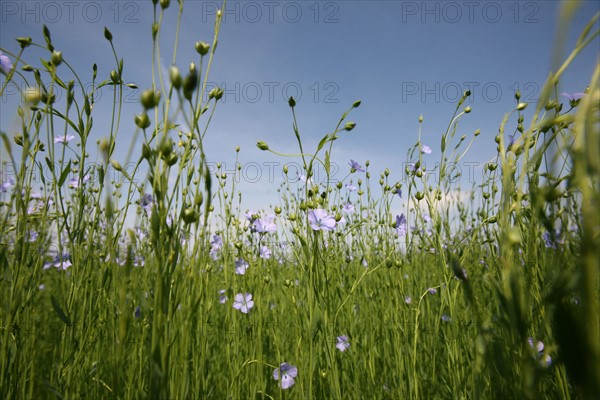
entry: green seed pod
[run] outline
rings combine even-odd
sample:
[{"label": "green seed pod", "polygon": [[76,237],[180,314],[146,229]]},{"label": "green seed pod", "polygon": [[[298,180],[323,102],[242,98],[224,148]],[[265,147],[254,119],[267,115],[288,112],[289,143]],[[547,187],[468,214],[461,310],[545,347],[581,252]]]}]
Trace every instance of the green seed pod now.
[{"label": "green seed pod", "polygon": [[199,214],[197,210],[193,208],[189,207],[184,210],[182,214],[182,218],[186,224],[189,224],[197,222],[199,218]]},{"label": "green seed pod", "polygon": [[424,194],[422,192],[418,191],[415,195],[415,198],[420,201],[421,200],[424,198]]},{"label": "green seed pod", "polygon": [[521,111],[525,109],[527,107],[528,103],[518,103],[517,108],[517,110]]},{"label": "green seed pod", "polygon": [[176,164],[178,159],[178,158],[177,154],[173,152],[174,153],[171,153],[167,159],[167,164],[168,166],[172,166]]},{"label": "green seed pod", "polygon": [[468,112],[469,114],[472,110],[471,106],[467,106],[464,110],[464,112],[468,114]]},{"label": "green seed pod", "polygon": [[142,112],[134,117],[134,121],[139,128],[144,129],[148,128],[151,125],[150,120],[146,112]]},{"label": "green seed pod", "polygon": [[210,46],[208,43],[201,41],[195,43],[195,50],[202,56],[206,55],[208,52],[210,48]]},{"label": "green seed pod", "polygon": [[162,157],[169,157],[172,152],[173,148],[173,142],[171,138],[169,137],[164,138],[164,136],[158,147],[158,150]]},{"label": "green seed pod", "polygon": [[338,182],[336,186],[338,190],[339,189],[342,189],[343,185],[342,182]]},{"label": "green seed pod", "polygon": [[52,66],[53,64],[55,67],[60,65],[61,64],[63,60],[62,56],[62,52],[58,51],[53,51],[51,57]]},{"label": "green seed pod", "polygon": [[151,89],[146,89],[148,90],[143,91],[140,97],[140,101],[142,105],[146,110],[151,109],[157,106],[160,99],[160,92],[155,92],[155,91]]},{"label": "green seed pod", "polygon": [[198,192],[198,193],[194,198],[194,204],[199,207],[200,206],[202,205],[202,201],[205,199],[202,196],[202,192]]},{"label": "green seed pod", "polygon": [[295,107],[296,103],[295,99],[292,97],[291,97],[288,99],[288,103],[291,108]]},{"label": "green seed pod", "polygon": [[276,215],[277,215],[281,214],[282,210],[281,207],[277,207],[279,206],[275,207],[274,211]]}]

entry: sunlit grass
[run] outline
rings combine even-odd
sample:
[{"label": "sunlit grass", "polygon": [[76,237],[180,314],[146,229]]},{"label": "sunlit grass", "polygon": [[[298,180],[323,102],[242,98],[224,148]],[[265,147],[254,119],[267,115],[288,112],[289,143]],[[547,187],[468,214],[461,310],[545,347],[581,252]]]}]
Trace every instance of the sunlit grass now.
[{"label": "sunlit grass", "polygon": [[[472,187],[462,188],[451,165],[460,162],[474,141],[491,140],[478,134],[455,137],[460,121],[476,111],[462,105],[471,93],[465,93],[451,114],[439,148],[418,138],[407,154],[403,182],[392,182],[390,170],[372,171],[368,160],[350,160],[342,181],[329,180],[334,144],[357,126],[350,118],[361,101],[353,102],[318,144],[304,142],[295,111],[302,106],[289,98],[293,128],[290,137],[298,146],[296,154],[286,154],[258,140],[258,148],[301,163],[302,172],[281,184],[279,203],[256,210],[246,210],[234,179],[219,169],[210,171],[202,143],[223,92],[217,88],[204,94],[222,20],[217,12],[212,43],[196,42],[197,58],[186,72],[172,66],[167,77],[154,65],[153,86],[143,91],[140,112],[132,122],[121,119],[124,60],[115,52],[115,68],[107,78],[94,75],[94,86],[87,92],[75,88],[79,77],[53,45],[47,28],[43,45],[20,37],[21,54],[8,54],[1,92],[10,79],[30,88],[17,112],[23,130],[15,135],[2,133],[4,162],[17,167],[13,176],[0,176],[0,289],[0,398],[337,398],[431,399],[436,398],[591,398],[600,391],[598,267],[600,225],[598,189],[600,70],[597,65],[586,93],[561,95],[556,90],[560,76],[580,50],[598,36],[595,16],[565,63],[549,78],[537,104],[522,103],[517,92],[514,108],[502,118],[496,142],[499,147],[482,180]],[[116,87],[110,132],[97,143],[92,143],[94,91],[108,84]],[[134,127],[144,145],[127,160],[115,160],[119,132]],[[162,13],[184,11],[163,0],[157,3],[152,38],[154,59],[158,60]],[[48,49],[48,59],[38,66],[28,65],[27,51],[32,45]],[[55,101],[52,87],[43,86],[41,75],[67,91],[66,99]],[[400,216],[391,212],[401,197],[406,205]],[[439,162],[435,171],[424,169],[427,160]],[[91,153],[99,154],[96,164],[85,162]],[[41,189],[33,184],[38,176],[44,177]],[[105,38],[112,47],[113,35],[106,29]],[[427,124],[427,115],[419,117],[420,127]],[[313,180],[316,168],[326,174]],[[110,170],[119,172],[117,180],[108,176]]]}]

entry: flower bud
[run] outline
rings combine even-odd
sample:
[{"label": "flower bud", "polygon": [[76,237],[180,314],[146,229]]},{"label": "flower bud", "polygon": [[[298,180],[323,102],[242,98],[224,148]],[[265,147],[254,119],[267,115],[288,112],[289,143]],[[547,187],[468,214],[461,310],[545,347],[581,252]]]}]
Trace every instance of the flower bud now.
[{"label": "flower bud", "polygon": [[514,96],[517,102],[520,100],[521,96],[520,90],[518,90],[515,92],[515,96]]},{"label": "flower bud", "polygon": [[117,161],[111,158],[110,163],[115,170],[122,173],[123,169],[120,163]]},{"label": "flower bud", "polygon": [[518,109],[519,111],[523,110],[527,107],[528,103],[518,103],[517,107],[517,111]]},{"label": "flower bud", "polygon": [[183,92],[184,96],[188,101],[192,101],[192,94],[196,89],[198,81],[198,78],[194,64],[192,63],[190,67],[190,74],[184,79],[183,84]]},{"label": "flower bud", "polygon": [[465,113],[470,113],[472,110],[471,106],[467,106],[464,110]]},{"label": "flower bud", "polygon": [[296,103],[295,99],[292,97],[291,97],[288,99],[288,103],[291,108],[295,107]]},{"label": "flower bud", "polygon": [[415,198],[420,201],[421,200],[424,198],[424,194],[422,192],[418,191],[415,195]]},{"label": "flower bud", "polygon": [[106,26],[104,29],[104,37],[110,42],[112,42],[113,38],[112,34],[108,29]]},{"label": "flower bud", "polygon": [[269,148],[268,144],[263,141],[258,141],[257,143],[257,147],[261,150],[265,151],[269,149]]},{"label": "flower bud", "polygon": [[423,121],[423,117],[424,116],[420,115],[418,121],[419,119],[419,123],[422,123]]},{"label": "flower bud", "polygon": [[152,154],[152,151],[149,146],[145,143],[142,146],[142,157],[145,159],[149,160]]},{"label": "flower bud", "polygon": [[479,136],[481,132],[480,129],[478,129],[474,132],[474,136],[476,137]]},{"label": "flower bud", "polygon": [[51,94],[49,97],[47,93],[42,92],[41,97],[41,101],[46,104],[53,104],[56,100],[56,96],[55,94]]},{"label": "flower bud", "polygon": [[287,164],[286,163],[283,167],[283,171],[285,175],[286,174],[287,175],[289,171]]},{"label": "flower bud", "polygon": [[195,50],[202,56],[206,55],[208,52],[210,48],[210,46],[208,43],[201,41],[195,43]]},{"label": "flower bud", "polygon": [[26,89],[25,88],[23,95],[26,102],[32,105],[37,105],[39,102],[41,98],[41,92],[39,88],[40,87],[30,87]]},{"label": "flower bud", "polygon": [[114,70],[112,70],[110,74],[111,81],[115,84],[118,84],[120,82],[120,78],[118,72]]},{"label": "flower bud", "polygon": [[346,123],[344,128],[346,131],[350,131],[355,128],[356,124],[353,122],[350,122]]},{"label": "flower bud", "polygon": [[361,102],[362,101],[358,100],[354,102],[352,106],[354,108],[358,108],[360,106]]},{"label": "flower bud", "polygon": [[31,37],[18,37],[16,39],[22,49],[23,49],[31,45],[32,41]]},{"label": "flower bud", "polygon": [[171,66],[170,69],[170,78],[172,86],[177,90],[181,88],[182,84],[182,78],[178,68],[175,66]]},{"label": "flower bud", "polygon": [[170,4],[170,0],[160,0],[160,4],[163,10],[168,8]]},{"label": "flower bud", "polygon": [[216,100],[220,100],[222,97],[224,93],[223,89],[222,89],[218,87],[214,87],[209,93],[209,99],[215,98]]}]

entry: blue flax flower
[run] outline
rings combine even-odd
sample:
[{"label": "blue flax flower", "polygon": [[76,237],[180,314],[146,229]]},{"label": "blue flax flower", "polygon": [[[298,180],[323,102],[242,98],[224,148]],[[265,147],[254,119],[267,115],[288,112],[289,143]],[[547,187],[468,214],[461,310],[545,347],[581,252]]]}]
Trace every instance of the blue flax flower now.
[{"label": "blue flax flower", "polygon": [[403,213],[401,215],[397,215],[396,218],[395,226],[396,232],[398,236],[402,236],[406,235],[407,231],[407,221]]},{"label": "blue flax flower", "polygon": [[349,164],[351,168],[351,172],[357,172],[355,171],[361,172],[365,172],[365,171],[359,163],[353,160],[350,160]]},{"label": "blue flax flower", "polygon": [[309,211],[308,215],[309,223],[313,230],[317,230],[330,231],[335,229],[336,223],[335,218],[332,216],[327,214],[327,211],[323,209],[315,209]]},{"label": "blue flax flower", "polygon": [[344,335],[337,337],[337,341],[336,348],[342,352],[343,352],[349,348],[350,346],[349,342],[348,341],[348,336]]},{"label": "blue flax flower", "polygon": [[235,268],[235,270],[237,275],[244,275],[246,271],[249,266],[248,262],[242,259],[239,259],[235,261],[236,270]]},{"label": "blue flax flower", "polygon": [[572,108],[577,106],[581,100],[585,95],[585,93],[570,93],[565,92],[561,93],[561,96],[567,97],[569,99],[570,105]]},{"label": "blue flax flower", "polygon": [[275,369],[273,373],[273,376],[276,381],[280,381],[280,387],[283,389],[287,389],[294,385],[295,382],[294,379],[297,375],[298,372],[297,367],[291,365],[285,362],[280,364],[280,367]]},{"label": "blue flax flower", "polygon": [[2,72],[7,75],[8,75],[11,70],[13,67],[11,60],[0,51],[0,72]]},{"label": "blue flax flower", "polygon": [[235,295],[235,300],[233,304],[233,308],[239,310],[243,313],[248,313],[254,306],[254,302],[252,299],[252,294],[248,293],[242,294],[243,293],[239,293]]},{"label": "blue flax flower", "polygon": [[276,232],[277,228],[277,226],[272,222],[272,218],[265,218],[263,219],[256,219],[253,224],[253,230],[259,233],[271,233]]}]

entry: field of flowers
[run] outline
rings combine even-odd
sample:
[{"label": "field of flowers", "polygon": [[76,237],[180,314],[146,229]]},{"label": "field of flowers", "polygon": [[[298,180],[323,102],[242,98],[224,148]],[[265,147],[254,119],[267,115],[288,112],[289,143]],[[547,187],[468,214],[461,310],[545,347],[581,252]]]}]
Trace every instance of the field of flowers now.
[{"label": "field of flowers", "polygon": [[[421,142],[420,133],[406,155],[406,181],[393,182],[389,170],[372,171],[368,160],[348,160],[346,179],[333,182],[329,179],[334,144],[355,127],[350,115],[362,102],[353,102],[318,144],[303,140],[295,112],[303,105],[290,98],[291,139],[298,144],[298,154],[281,154],[259,139],[257,148],[300,163],[302,172],[281,184],[279,202],[259,210],[244,209],[236,183],[223,170],[211,171],[202,143],[223,92],[219,87],[205,93],[221,25],[221,14],[217,12],[212,43],[196,42],[197,57],[184,72],[172,66],[167,77],[158,72],[152,87],[141,92],[141,112],[131,121],[121,119],[122,91],[127,81],[109,29],[103,35],[114,53],[115,69],[104,78],[93,68],[94,86],[88,90],[61,76],[77,75],[53,44],[50,31],[44,26],[45,44],[17,37],[22,52],[0,54],[0,98],[9,80],[27,88],[17,112],[21,131],[17,134],[2,132],[2,162],[17,166],[15,174],[0,177],[0,398],[318,399],[589,399],[600,393],[600,192],[600,65],[596,67],[587,89],[579,93],[557,93],[557,83],[578,53],[599,35],[595,15],[562,66],[550,76],[537,104],[526,104],[516,93],[514,110],[507,110],[496,137],[497,155],[480,183],[462,189],[455,168],[476,140],[490,140],[477,132],[458,138],[457,125],[473,111],[465,103],[468,91],[450,112],[448,126],[438,144]],[[115,98],[110,131],[99,143],[87,141],[94,127],[94,90],[113,85]],[[144,145],[130,156],[136,168],[127,170],[114,156],[116,144],[127,140],[117,133],[134,129]],[[163,12],[184,12],[166,0],[156,1],[151,40],[157,44]],[[47,49],[47,58],[34,66],[26,51],[33,46]],[[397,216],[390,209],[397,198],[408,199],[409,207]],[[66,98],[57,101],[47,79],[67,92]],[[423,162],[436,156],[436,170],[426,170]],[[86,161],[92,153],[99,156],[91,168]],[[525,121],[523,110],[533,111],[530,121]],[[119,171],[118,179],[107,175],[109,169]],[[38,177],[44,181],[41,188],[32,184]],[[314,179],[317,167],[326,175]]]}]

